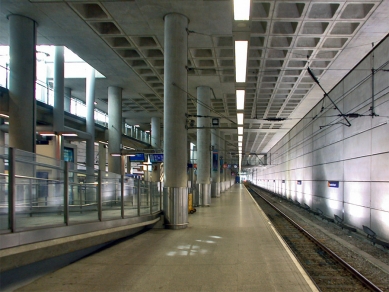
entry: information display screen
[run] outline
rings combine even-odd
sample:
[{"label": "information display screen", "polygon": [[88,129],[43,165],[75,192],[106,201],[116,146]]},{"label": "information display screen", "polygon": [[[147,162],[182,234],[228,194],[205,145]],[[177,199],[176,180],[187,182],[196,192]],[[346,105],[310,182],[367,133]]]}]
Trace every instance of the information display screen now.
[{"label": "information display screen", "polygon": [[143,153],[137,153],[135,154],[133,155],[135,156],[129,156],[130,163],[131,162],[144,162],[146,161],[145,156],[145,154]]},{"label": "information display screen", "polygon": [[162,163],[163,161],[163,153],[155,153],[153,154],[149,154],[149,158],[151,163]]}]

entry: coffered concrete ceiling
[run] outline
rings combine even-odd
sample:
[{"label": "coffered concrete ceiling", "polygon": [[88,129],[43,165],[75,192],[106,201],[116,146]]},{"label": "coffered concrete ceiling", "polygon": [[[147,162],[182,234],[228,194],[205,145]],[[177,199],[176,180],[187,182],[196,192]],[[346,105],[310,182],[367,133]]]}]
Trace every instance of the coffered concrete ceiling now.
[{"label": "coffered concrete ceiling", "polygon": [[[173,12],[182,13],[190,19],[188,41],[188,114],[196,114],[197,103],[190,96],[196,97],[196,86],[210,86],[214,92],[212,103],[214,111],[236,121],[236,112],[234,58],[234,39],[241,26],[233,20],[233,0],[124,0],[120,1],[46,0],[0,0],[1,17],[0,45],[8,45],[7,15],[13,13],[27,16],[38,22],[38,44],[65,45],[104,75],[106,79],[97,79],[96,99],[100,100],[98,107],[107,112],[107,87],[113,85],[123,87],[123,115],[129,123],[142,125],[144,129],[148,129],[151,116],[163,116],[164,34],[164,15]],[[265,153],[322,98],[323,94],[305,70],[309,65],[326,90],[330,90],[372,47],[372,43],[377,44],[389,31],[389,0],[345,1],[262,1],[252,0],[250,21],[245,26],[249,44],[245,107],[245,128],[243,148],[245,152]],[[85,90],[85,79],[68,79],[64,85],[71,88],[73,96],[84,100]],[[224,129],[222,135],[230,144],[230,149],[234,150],[237,145],[237,129]],[[232,127],[237,126],[226,119],[221,119],[221,127]],[[285,121],[275,122],[263,120],[270,117],[285,118]],[[189,138],[195,142],[195,130],[189,130]]]}]

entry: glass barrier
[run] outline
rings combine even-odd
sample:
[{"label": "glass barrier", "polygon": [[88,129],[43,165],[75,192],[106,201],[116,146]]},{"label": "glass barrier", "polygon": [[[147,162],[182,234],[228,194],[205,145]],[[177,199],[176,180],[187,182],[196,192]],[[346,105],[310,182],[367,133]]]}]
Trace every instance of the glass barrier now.
[{"label": "glass barrier", "polygon": [[69,212],[69,223],[75,223],[95,221],[99,221],[98,214],[98,192],[97,173],[93,171],[93,175],[87,175],[87,172],[84,170],[77,170],[77,166],[69,162],[68,169],[69,181],[68,190]]},{"label": "glass barrier", "polygon": [[[124,177],[123,186],[123,202],[121,175],[100,171],[87,168],[80,171],[75,164],[15,149],[0,147],[0,232],[12,232],[34,228],[41,228],[46,226],[61,225],[104,220],[120,219],[122,215],[122,207],[124,217],[132,217],[150,214],[161,210],[161,183],[143,181],[128,177]],[[14,208],[9,208],[10,196],[14,198],[11,202],[15,201]],[[8,186],[13,177],[14,187]]]},{"label": "glass barrier", "polygon": [[152,213],[156,212],[160,210],[161,198],[162,191],[160,182],[153,182],[152,181],[150,190],[151,196],[151,202],[152,206],[151,209]]},{"label": "glass barrier", "polygon": [[127,217],[133,217],[138,216],[138,196],[139,184],[139,180],[135,180],[134,178],[125,177],[124,180],[124,197],[123,201],[124,205],[124,216]]},{"label": "glass barrier", "polygon": [[38,227],[42,226],[64,224],[64,219],[63,215],[64,209],[64,169],[60,167],[61,161],[19,150],[15,150],[15,188],[16,192],[15,197],[15,227],[19,229]]},{"label": "glass barrier", "polygon": [[121,175],[113,173],[106,172],[102,172],[101,184],[102,200],[102,216],[103,220],[112,219],[116,219],[121,218]]},{"label": "glass barrier", "polygon": [[140,197],[139,195],[140,201],[140,215],[150,214],[150,182],[144,181],[140,181]]}]

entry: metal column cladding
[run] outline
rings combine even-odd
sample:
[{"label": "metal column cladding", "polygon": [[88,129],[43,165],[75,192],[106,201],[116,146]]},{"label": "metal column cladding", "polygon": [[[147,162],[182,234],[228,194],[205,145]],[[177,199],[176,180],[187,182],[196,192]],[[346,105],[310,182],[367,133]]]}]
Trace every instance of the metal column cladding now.
[{"label": "metal column cladding", "polygon": [[187,142],[186,117],[187,105],[187,72],[186,68],[187,64],[187,34],[188,18],[182,14],[172,13],[164,16],[165,25],[164,30],[165,34],[164,47],[165,52],[164,65],[164,210],[166,223],[166,227],[174,229],[180,229],[187,227],[188,208],[187,169],[187,152],[186,148]]}]

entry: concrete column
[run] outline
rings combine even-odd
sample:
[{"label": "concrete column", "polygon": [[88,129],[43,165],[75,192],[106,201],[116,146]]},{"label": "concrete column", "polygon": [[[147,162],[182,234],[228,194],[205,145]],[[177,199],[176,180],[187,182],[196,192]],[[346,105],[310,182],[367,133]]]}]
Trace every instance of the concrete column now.
[{"label": "concrete column", "polygon": [[165,218],[165,225],[167,228],[178,229],[186,228],[188,223],[188,208],[187,167],[186,147],[187,135],[186,125],[187,97],[187,72],[186,68],[187,64],[187,28],[189,20],[186,16],[176,13],[171,13],[164,17],[165,24],[164,29],[164,34],[165,38],[164,43],[165,56],[164,61],[164,198],[163,207]]},{"label": "concrete column", "polygon": [[[199,117],[197,120],[197,126],[204,129],[197,129],[197,150],[198,154],[197,159],[197,181],[199,197],[199,206],[209,206],[211,203],[211,181],[210,183],[211,171],[210,169],[211,165],[211,132],[210,128],[211,124],[210,118]],[[198,101],[197,108],[197,114],[201,116],[210,116],[211,99],[212,93],[210,87],[202,86],[197,88],[197,97]]]},{"label": "concrete column", "polygon": [[102,143],[99,143],[99,169],[104,171],[105,173],[106,169],[106,149],[107,145]]},{"label": "concrete column", "polygon": [[[64,47],[62,46],[55,47],[54,62],[54,97],[53,120],[53,131],[59,132],[64,130]],[[63,137],[60,135],[55,135],[55,141],[56,145],[55,146],[56,159],[63,160]]]},{"label": "concrete column", "polygon": [[71,89],[72,88],[64,87],[64,109],[66,112],[70,112],[71,104]]},{"label": "concrete column", "polygon": [[126,127],[125,129],[126,119],[124,118],[122,118],[122,125],[121,123],[122,134],[125,134],[126,136]]},{"label": "concrete column", "polygon": [[212,129],[211,132],[211,144],[213,147],[214,151],[212,152],[217,153],[217,158],[216,165],[212,165],[215,163],[212,156],[211,178],[212,176],[211,195],[213,197],[220,197],[220,158],[222,155],[220,144],[219,133],[219,129]]},{"label": "concrete column", "polygon": [[108,145],[108,171],[113,173],[122,174],[122,169],[121,164],[122,164],[120,156],[111,156],[112,153],[121,153],[122,135],[122,110],[121,106],[122,102],[122,88],[113,86],[109,86],[108,89],[108,136],[109,140]]},{"label": "concrete column", "polygon": [[86,132],[92,137],[86,141],[86,156],[87,178],[87,182],[94,182],[94,151],[95,131],[94,112],[95,90],[95,69],[91,67],[87,70],[86,85]]},{"label": "concrete column", "polygon": [[36,22],[29,18],[19,15],[8,15],[9,23],[10,46],[9,51],[10,57],[9,94],[10,98],[9,105],[9,146],[23,150],[35,153],[36,137],[36,113],[35,90],[36,68]]},{"label": "concrete column", "polygon": [[161,148],[160,145],[161,137],[160,124],[160,118],[158,117],[152,117],[151,120],[151,146],[158,149]]}]

